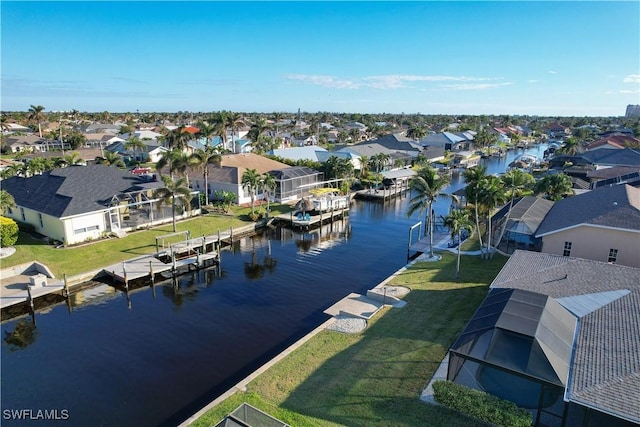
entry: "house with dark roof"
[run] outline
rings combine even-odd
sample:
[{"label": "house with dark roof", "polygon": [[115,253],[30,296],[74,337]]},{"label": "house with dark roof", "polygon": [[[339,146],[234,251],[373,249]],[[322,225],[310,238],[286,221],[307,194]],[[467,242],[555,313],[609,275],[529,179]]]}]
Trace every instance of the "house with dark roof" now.
[{"label": "house with dark roof", "polygon": [[488,294],[449,351],[447,379],[512,401],[532,413],[534,426],[631,427],[640,424],[640,269],[571,257],[516,250],[492,283]]},{"label": "house with dark roof", "polygon": [[[111,234],[122,235],[123,232],[172,221],[171,207],[158,208],[158,200],[153,198],[153,191],[163,185],[150,177],[138,176],[116,168],[98,164],[87,166],[74,166],[53,170],[28,178],[14,177],[3,180],[3,188],[14,197],[16,207],[10,208],[6,215],[19,222],[31,224],[37,232],[67,246],[101,238]],[[200,213],[199,199],[195,193],[189,209],[182,209],[175,218],[186,218]]]},{"label": "house with dark roof", "polygon": [[550,254],[571,256],[636,267],[640,267],[640,189],[627,184],[599,188],[555,202],[536,231],[535,237],[542,240],[541,251]]},{"label": "house with dark roof", "polygon": [[425,138],[420,141],[420,145],[424,147],[436,146],[448,151],[459,151],[471,149],[471,143],[467,138],[450,132],[442,132],[440,133],[436,133],[430,134]]}]

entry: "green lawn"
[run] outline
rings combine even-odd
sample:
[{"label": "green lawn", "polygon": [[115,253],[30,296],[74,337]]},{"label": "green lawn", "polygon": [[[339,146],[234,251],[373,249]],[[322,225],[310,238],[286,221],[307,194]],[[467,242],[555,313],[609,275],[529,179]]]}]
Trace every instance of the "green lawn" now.
[{"label": "green lawn", "polygon": [[247,392],[235,394],[197,420],[194,426],[212,426],[245,401],[294,426],[348,426],[352,427],[397,426],[467,426],[484,425],[447,409],[426,404],[419,400],[419,395],[440,363],[448,348],[464,326],[486,294],[488,286],[507,260],[497,254],[490,262],[477,257],[463,256],[460,282],[452,282],[455,275],[455,255],[444,253],[441,262],[418,262],[402,274],[392,280],[390,284],[407,286],[413,290],[404,299],[408,303],[403,309],[387,308],[375,316],[366,330],[359,334],[349,335],[328,331],[321,332],[248,385]]},{"label": "green lawn", "polygon": [[[155,252],[155,237],[173,232],[172,224],[168,223],[148,230],[141,230],[130,233],[124,238],[112,238],[83,245],[65,248],[56,248],[41,240],[35,239],[31,235],[21,232],[16,246],[16,253],[0,261],[0,269],[23,263],[35,261],[43,263],[48,266],[56,277],[60,277],[64,274],[71,276],[114,264],[127,259],[150,253]],[[209,214],[178,222],[177,227],[178,231],[190,231],[192,237],[216,235],[219,230],[223,231],[249,224],[248,214],[251,208],[242,208],[234,207],[230,215],[217,215]],[[285,205],[273,205],[272,210],[272,215],[287,211],[289,207]]]}]

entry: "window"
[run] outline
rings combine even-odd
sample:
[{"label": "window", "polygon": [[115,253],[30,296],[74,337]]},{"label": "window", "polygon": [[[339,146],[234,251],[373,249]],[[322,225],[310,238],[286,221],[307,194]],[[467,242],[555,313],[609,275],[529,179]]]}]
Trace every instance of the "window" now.
[{"label": "window", "polygon": [[11,215],[12,213],[13,215],[13,211],[11,207],[7,207],[7,213]]},{"label": "window", "polygon": [[20,210],[22,221],[26,221],[24,209],[22,208],[20,208]]},{"label": "window", "polygon": [[39,223],[40,223],[40,227],[44,227],[42,214],[40,213],[38,213]]},{"label": "window", "polygon": [[566,242],[565,241],[564,246],[563,256],[570,256],[572,247],[572,242]]},{"label": "window", "polygon": [[611,249],[610,248],[607,262],[611,264],[615,264],[617,260],[618,250],[616,249]]}]

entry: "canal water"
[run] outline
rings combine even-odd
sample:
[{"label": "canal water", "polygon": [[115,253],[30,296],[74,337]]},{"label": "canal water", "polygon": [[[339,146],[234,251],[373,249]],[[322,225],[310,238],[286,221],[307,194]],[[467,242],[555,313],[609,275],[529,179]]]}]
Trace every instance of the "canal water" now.
[{"label": "canal water", "polygon": [[[280,228],[268,229],[258,235],[242,239],[223,252],[221,266],[180,276],[177,282],[170,281],[140,288],[126,294],[107,284],[100,284],[78,293],[66,304],[57,305],[36,314],[36,328],[29,317],[2,322],[1,383],[2,425],[147,426],[171,426],[179,423],[327,319],[324,310],[351,292],[364,293],[406,264],[409,228],[423,218],[407,218],[408,197],[385,202],[355,201],[346,220],[338,220],[319,229],[301,232]],[[490,173],[501,173],[519,152],[510,152],[506,158],[487,160]],[[465,186],[462,178],[454,175],[448,193]],[[443,200],[436,204],[437,214],[446,214],[450,202]],[[543,146],[526,152],[542,157]],[[17,420],[18,415],[32,420]],[[39,416],[53,418],[44,422]]]}]

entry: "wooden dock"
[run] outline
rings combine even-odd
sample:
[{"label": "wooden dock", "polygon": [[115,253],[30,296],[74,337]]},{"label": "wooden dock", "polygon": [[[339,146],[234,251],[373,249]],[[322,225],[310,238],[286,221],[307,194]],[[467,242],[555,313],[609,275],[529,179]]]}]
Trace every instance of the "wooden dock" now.
[{"label": "wooden dock", "polygon": [[[148,255],[116,264],[106,267],[103,271],[115,280],[128,286],[128,283],[133,280],[147,279],[154,283],[156,277],[161,274],[164,279],[166,273],[169,272],[173,275],[177,275],[184,270],[199,269],[218,261],[219,257],[218,253],[214,251],[206,253],[195,252],[194,254],[189,251],[174,251],[172,254],[167,251],[155,254]],[[166,258],[165,262],[160,258]]]},{"label": "wooden dock", "polygon": [[307,218],[300,219],[292,214],[294,213],[282,214],[277,216],[278,221],[294,228],[306,229],[314,228],[326,223],[334,221],[337,219],[342,219],[349,214],[349,208],[317,213],[313,215],[308,214]]},{"label": "wooden dock", "polygon": [[408,187],[405,186],[401,187],[391,187],[387,189],[370,189],[360,190],[356,192],[356,197],[363,199],[369,199],[386,201],[391,199],[391,198],[400,196],[405,193],[409,191]]}]

